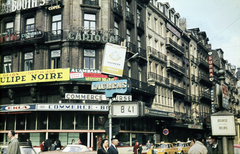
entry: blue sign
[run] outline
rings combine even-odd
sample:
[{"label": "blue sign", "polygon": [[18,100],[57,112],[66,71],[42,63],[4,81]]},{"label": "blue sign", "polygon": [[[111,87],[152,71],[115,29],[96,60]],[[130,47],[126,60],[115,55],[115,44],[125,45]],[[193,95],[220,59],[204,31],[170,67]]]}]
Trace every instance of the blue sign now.
[{"label": "blue sign", "polygon": [[18,104],[19,105],[15,104],[17,105],[12,105],[4,106],[6,105],[0,106],[0,112],[15,112],[24,111],[28,111],[35,110],[36,109],[36,105],[34,104],[35,105],[29,104],[20,104],[22,105]]},{"label": "blue sign", "polygon": [[113,94],[117,93],[121,93],[123,94],[127,92],[131,92],[131,83],[130,81],[125,79],[125,80],[108,81],[100,82],[92,82],[91,90],[97,92],[105,92],[106,97],[113,97]]}]

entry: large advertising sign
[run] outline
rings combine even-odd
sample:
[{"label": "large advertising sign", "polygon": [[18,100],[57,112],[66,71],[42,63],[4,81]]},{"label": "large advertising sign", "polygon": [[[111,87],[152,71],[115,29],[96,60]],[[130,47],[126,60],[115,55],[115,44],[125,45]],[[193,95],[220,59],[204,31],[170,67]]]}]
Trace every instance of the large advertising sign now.
[{"label": "large advertising sign", "polygon": [[208,60],[209,68],[209,80],[212,81],[213,81],[214,77],[213,72],[213,61],[212,52],[207,53],[209,54]]},{"label": "large advertising sign", "polygon": [[104,51],[103,59],[102,70],[103,73],[109,74],[122,77],[124,67],[126,51],[126,47],[113,44],[109,43],[106,43]]},{"label": "large advertising sign", "polygon": [[113,81],[118,79],[118,77],[109,78],[108,75],[101,74],[101,70],[97,69],[84,69],[70,68],[70,80],[73,81]]},{"label": "large advertising sign", "polygon": [[0,74],[0,86],[10,85],[21,84],[33,83],[40,82],[46,82],[65,81],[69,81],[69,68],[65,68],[67,69],[48,69],[42,70],[26,71],[20,72],[8,73]]}]

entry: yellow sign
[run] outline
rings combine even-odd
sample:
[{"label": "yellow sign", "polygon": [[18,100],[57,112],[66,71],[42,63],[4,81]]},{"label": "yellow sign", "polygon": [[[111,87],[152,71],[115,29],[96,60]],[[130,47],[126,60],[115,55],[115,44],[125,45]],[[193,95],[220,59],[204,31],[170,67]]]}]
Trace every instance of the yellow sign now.
[{"label": "yellow sign", "polygon": [[69,68],[65,68],[67,69],[47,69],[30,71],[16,72],[10,73],[6,73],[0,74],[0,86],[8,85],[23,84],[41,82],[46,82],[65,81],[69,81]]}]

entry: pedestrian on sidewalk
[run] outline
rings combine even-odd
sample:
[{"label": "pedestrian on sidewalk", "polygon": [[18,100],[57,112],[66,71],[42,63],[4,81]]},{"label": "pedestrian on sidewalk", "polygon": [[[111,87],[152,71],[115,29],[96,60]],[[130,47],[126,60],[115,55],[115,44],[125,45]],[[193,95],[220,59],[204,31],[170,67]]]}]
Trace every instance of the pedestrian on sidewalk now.
[{"label": "pedestrian on sidewalk", "polygon": [[18,140],[15,136],[15,132],[12,130],[8,132],[8,136],[11,140],[9,143],[7,150],[7,154],[21,154]]},{"label": "pedestrian on sidewalk", "polygon": [[207,149],[203,143],[201,142],[202,138],[202,135],[201,134],[197,134],[195,135],[194,136],[194,140],[193,138],[194,144],[190,149],[189,148],[188,154],[207,154]]},{"label": "pedestrian on sidewalk", "polygon": [[133,148],[133,150],[134,154],[138,154],[138,149],[139,147],[138,142],[136,142]]}]

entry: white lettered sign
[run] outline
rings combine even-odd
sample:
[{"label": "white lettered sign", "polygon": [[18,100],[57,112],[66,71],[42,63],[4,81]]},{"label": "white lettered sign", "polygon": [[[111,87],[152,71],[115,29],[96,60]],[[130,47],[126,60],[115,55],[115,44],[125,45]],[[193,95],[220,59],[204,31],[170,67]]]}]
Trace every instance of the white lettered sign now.
[{"label": "white lettered sign", "polygon": [[234,136],[236,135],[235,124],[234,116],[211,116],[211,120],[212,134],[214,136],[218,136],[216,135],[222,136],[226,136],[224,135],[230,136]]},{"label": "white lettered sign", "polygon": [[112,105],[112,109],[113,117],[138,117],[139,115],[139,106],[137,102],[132,102],[130,103],[115,103]]}]

